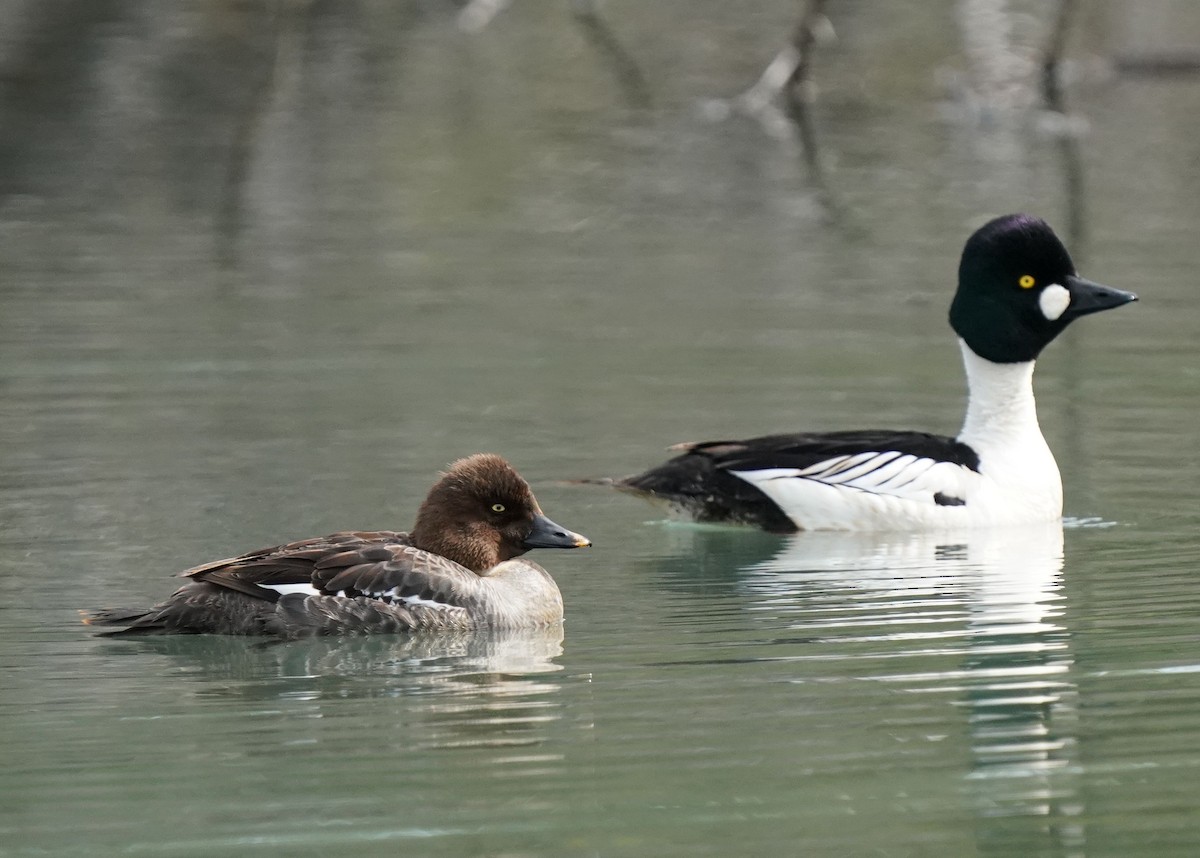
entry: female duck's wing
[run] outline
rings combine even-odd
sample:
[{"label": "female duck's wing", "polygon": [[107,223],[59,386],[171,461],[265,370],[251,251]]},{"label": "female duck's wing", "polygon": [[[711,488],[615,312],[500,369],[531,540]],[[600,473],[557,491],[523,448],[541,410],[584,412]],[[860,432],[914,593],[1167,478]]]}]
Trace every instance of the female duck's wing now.
[{"label": "female duck's wing", "polygon": [[284,637],[402,632],[430,629],[467,629],[485,621],[487,589],[476,573],[444,557],[408,545],[388,544],[355,547],[323,556],[313,565],[311,590],[287,590],[280,596],[267,629]]},{"label": "female duck's wing", "polygon": [[700,521],[727,521],[753,524],[772,531],[787,532],[801,528],[839,526],[839,518],[869,512],[870,496],[940,506],[962,506],[973,475],[980,463],[974,449],[954,439],[925,433],[868,430],[832,433],[776,435],[738,441],[706,442],[676,446],[683,453],[658,467],[619,482],[618,486],[667,501]]},{"label": "female duck's wing", "polygon": [[202,564],[180,573],[181,577],[207,582],[257,598],[273,601],[281,594],[298,587],[315,588],[314,573],[318,565],[332,557],[357,552],[371,552],[379,560],[388,559],[393,549],[410,547],[409,534],[393,531],[346,531],[257,550],[235,557]]},{"label": "female duck's wing", "polygon": [[314,587],[321,595],[334,595],[352,598],[362,596],[389,601],[400,601],[410,604],[430,603],[440,606],[470,608],[480,593],[480,578],[476,573],[444,557],[404,544],[389,544],[353,548],[324,556],[314,566],[312,579]]},{"label": "female duck's wing", "polygon": [[188,580],[164,602],[148,610],[113,610],[94,612],[85,618],[89,624],[125,627],[106,634],[125,635],[200,633],[268,635],[299,637],[308,635],[398,632],[429,628],[470,628],[474,622],[473,606],[486,597],[476,574],[448,559],[411,547],[406,534],[391,532],[348,532],[283,545],[200,566],[182,573]]}]

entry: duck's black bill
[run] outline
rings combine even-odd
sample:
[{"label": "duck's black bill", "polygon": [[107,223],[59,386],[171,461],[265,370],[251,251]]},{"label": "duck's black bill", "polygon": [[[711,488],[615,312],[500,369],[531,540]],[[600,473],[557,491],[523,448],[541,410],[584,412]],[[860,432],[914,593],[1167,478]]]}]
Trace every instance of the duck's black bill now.
[{"label": "duck's black bill", "polygon": [[543,515],[539,514],[534,517],[533,528],[523,541],[523,547],[528,549],[537,548],[561,548],[566,549],[587,547],[591,545],[590,540],[580,534],[567,530]]},{"label": "duck's black bill", "polygon": [[1077,276],[1067,276],[1066,286],[1070,294],[1071,300],[1061,319],[1067,321],[1089,314],[1119,307],[1138,300],[1138,296],[1133,293],[1102,285]]}]

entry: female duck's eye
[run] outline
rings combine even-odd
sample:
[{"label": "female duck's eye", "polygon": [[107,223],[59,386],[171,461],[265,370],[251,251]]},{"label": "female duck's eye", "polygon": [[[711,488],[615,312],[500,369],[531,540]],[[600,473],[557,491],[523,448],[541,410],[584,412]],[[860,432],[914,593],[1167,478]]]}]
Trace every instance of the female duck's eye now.
[{"label": "female duck's eye", "polygon": [[504,504],[496,503],[491,506],[492,511],[497,513],[501,513],[505,512],[506,508]]},{"label": "female duck's eye", "polygon": [[1031,289],[1035,284],[1035,278],[1032,276],[1027,274],[1020,277],[1018,281],[1019,286],[1023,289]]}]

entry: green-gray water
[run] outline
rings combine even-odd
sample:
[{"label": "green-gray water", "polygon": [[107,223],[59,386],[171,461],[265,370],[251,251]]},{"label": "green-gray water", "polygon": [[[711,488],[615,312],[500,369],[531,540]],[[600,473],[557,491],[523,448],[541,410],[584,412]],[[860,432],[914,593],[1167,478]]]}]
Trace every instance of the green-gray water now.
[{"label": "green-gray water", "polygon": [[[789,33],[796,4],[612,1],[599,7],[610,32],[571,17],[570,4],[517,0],[476,34],[458,29],[452,2],[262,4],[62,1],[57,15],[34,3],[0,4],[19,21],[0,57],[0,583],[0,855],[9,856],[697,856],[1193,856],[1200,852],[1199,356],[1195,289],[1200,208],[1200,77],[1115,73],[1108,61],[1186,45],[1200,20],[1192,3],[1114,1],[1086,4],[1071,35],[1068,103],[1087,131],[1065,139],[1029,110],[969,111],[946,91],[968,78],[960,14],[1012,7],[1016,48],[1040,45],[1041,3],[829,2],[839,40],[818,53],[817,173],[788,125],[752,119],[720,102],[750,85]],[[1079,323],[1044,354],[1037,377],[1041,421],[1066,483],[1067,527],[955,536],[772,535],[665,523],[638,501],[565,480],[631,472],[661,460],[669,443],[773,431],[887,426],[956,432],[965,399],[957,349],[944,319],[962,240],[986,215],[1035,211],[1060,228],[1085,276],[1141,293],[1141,303]],[[564,635],[257,643],[238,639],[102,640],[77,623],[78,608],[147,603],[170,593],[174,571],[233,552],[345,528],[405,528],[439,467],[478,449],[503,453],[529,478],[550,517],[594,539],[590,552],[540,552],[568,603]]]}]

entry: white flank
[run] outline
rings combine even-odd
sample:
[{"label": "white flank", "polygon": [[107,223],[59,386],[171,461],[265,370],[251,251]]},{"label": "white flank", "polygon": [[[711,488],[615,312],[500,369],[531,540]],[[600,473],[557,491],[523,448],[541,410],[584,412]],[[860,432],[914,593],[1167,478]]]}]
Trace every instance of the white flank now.
[{"label": "white flank", "polygon": [[978,475],[959,465],[900,453],[892,450],[836,457],[805,469],[769,469],[730,472],[754,485],[771,499],[800,527],[807,530],[888,530],[945,525],[961,526],[966,523],[966,507],[936,505],[934,495],[939,492],[963,499]]}]

